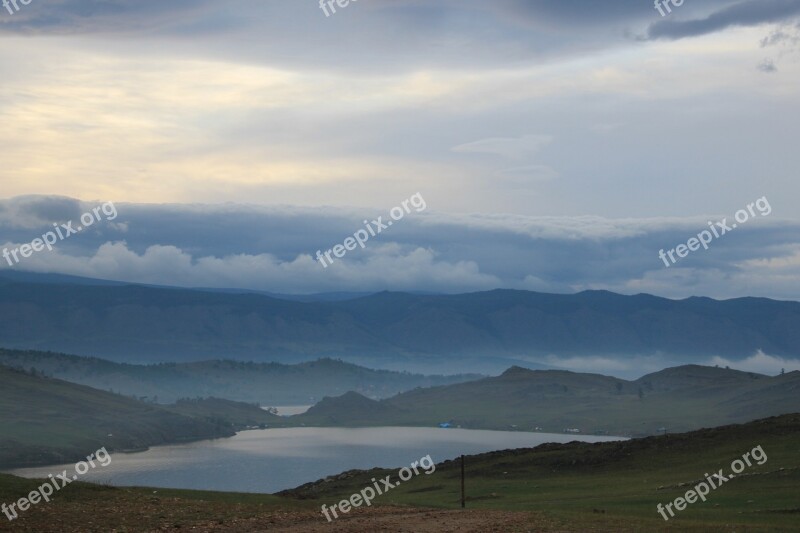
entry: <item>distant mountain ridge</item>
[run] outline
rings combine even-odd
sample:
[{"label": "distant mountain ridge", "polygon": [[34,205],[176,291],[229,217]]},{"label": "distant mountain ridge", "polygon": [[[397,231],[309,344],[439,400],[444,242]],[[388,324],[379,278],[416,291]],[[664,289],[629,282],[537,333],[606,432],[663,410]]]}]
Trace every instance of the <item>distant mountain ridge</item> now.
[{"label": "distant mountain ridge", "polygon": [[[70,284],[90,286],[136,286],[160,289],[172,289],[177,287],[143,283],[133,283],[111,280],[89,278],[64,274],[40,273],[5,269],[0,271],[0,280],[22,283],[47,284]],[[286,294],[255,290],[241,289],[199,288],[188,289],[209,292],[216,292],[232,294],[259,294],[283,300],[307,302],[326,301],[344,301],[374,294],[373,292],[334,292],[310,294]]]},{"label": "distant mountain ridge", "polygon": [[696,297],[678,301],[647,295],[625,296],[599,290],[566,295],[504,290],[454,295],[422,295],[385,292],[349,300],[320,302],[287,301],[262,295],[124,285],[103,286],[71,283],[27,283],[0,279],[0,343],[11,348],[50,350],[112,358],[118,361],[149,362],[231,358],[261,361],[297,362],[320,357],[337,357],[374,367],[412,368],[420,364],[439,364],[452,371],[486,371],[479,362],[498,370],[516,364],[527,366],[548,356],[662,356],[666,362],[704,362],[710,357],[744,358],[760,350],[775,356],[796,357],[800,354],[800,303],[759,298],[742,298],[721,301]]},{"label": "distant mountain ridge", "polygon": [[479,375],[431,376],[370,369],[332,359],[323,359],[290,365],[275,363],[259,363],[222,360],[144,365],[117,363],[101,359],[47,352],[0,349],[0,365],[28,370],[35,369],[38,373],[75,383],[161,403],[170,403],[182,398],[214,397],[269,406],[310,405],[327,395],[338,395],[352,390],[373,398],[384,398],[418,387],[451,384],[485,377]]}]

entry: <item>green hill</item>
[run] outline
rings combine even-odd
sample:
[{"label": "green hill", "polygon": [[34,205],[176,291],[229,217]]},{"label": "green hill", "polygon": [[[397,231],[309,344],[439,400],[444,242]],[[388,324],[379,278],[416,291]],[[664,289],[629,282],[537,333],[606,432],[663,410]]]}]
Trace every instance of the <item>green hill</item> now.
[{"label": "green hill", "polygon": [[631,381],[601,375],[556,371],[529,370],[515,367],[498,376],[460,384],[413,390],[379,402],[365,400],[343,409],[335,400],[327,400],[305,414],[291,417],[292,424],[323,425],[333,420],[339,425],[408,425],[431,426],[446,421],[465,428],[539,430],[549,432],[561,432],[565,429],[576,429],[585,434],[605,434],[638,436],[658,433],[662,427],[671,432],[684,431],[800,411],[800,370],[773,377],[727,369],[689,365],[665,370]]},{"label": "green hill", "polygon": [[139,450],[154,445],[230,436],[246,425],[266,424],[281,421],[281,418],[250,405],[210,400],[190,404],[182,403],[166,408],[145,403],[114,394],[54,379],[37,376],[0,366],[0,468],[6,468],[68,462],[83,458],[89,453],[104,446],[110,451]]},{"label": "green hill", "polygon": [[398,418],[402,418],[405,412],[385,402],[374,401],[354,392],[350,392],[344,395],[335,398],[327,397],[309,409],[303,417],[289,417],[290,422],[300,418],[306,421],[313,421],[314,425],[329,426],[343,425],[347,426],[372,425],[383,420],[394,420]]},{"label": "green hill", "polygon": [[[467,509],[533,511],[528,531],[600,531],[633,532],[672,530],[705,532],[716,531],[797,531],[800,495],[800,414],[790,414],[737,425],[618,442],[546,444],[534,448],[493,452],[466,458]],[[376,504],[450,508],[460,507],[460,462],[447,461],[438,465],[432,475],[419,474],[376,500]],[[371,485],[371,481],[391,474],[393,483],[397,481],[397,470],[375,469],[368,471],[353,471],[314,482],[279,494],[298,499],[335,503]],[[760,445],[767,458],[761,465],[754,463],[741,474],[710,493],[706,501],[693,504],[666,523],[656,510],[657,503],[666,504],[683,495],[709,472],[731,473],[731,462]]]},{"label": "green hill", "polygon": [[227,424],[236,429],[259,427],[264,427],[272,425],[282,425],[284,421],[282,417],[267,411],[256,405],[216,398],[203,398],[199,399],[182,399],[172,405],[164,406],[166,410],[183,415],[217,424]]}]

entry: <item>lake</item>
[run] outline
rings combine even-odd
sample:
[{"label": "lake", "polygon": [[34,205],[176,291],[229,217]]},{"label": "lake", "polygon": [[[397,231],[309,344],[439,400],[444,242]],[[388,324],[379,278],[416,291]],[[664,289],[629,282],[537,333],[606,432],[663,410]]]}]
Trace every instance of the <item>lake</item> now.
[{"label": "lake", "polygon": [[[261,493],[271,493],[290,488],[351,469],[367,469],[375,467],[400,468],[429,454],[436,463],[463,455],[513,448],[531,447],[547,442],[561,443],[578,440],[589,442],[621,440],[617,437],[584,436],[559,434],[428,428],[385,427],[381,428],[288,428],[244,431],[231,438],[155,447],[145,452],[131,454],[115,453],[108,467],[90,470],[81,480],[118,486],[139,486]],[[19,476],[41,478],[75,468],[73,464],[56,466],[19,469],[8,472]]]},{"label": "lake", "polygon": [[[312,405],[292,405],[290,406],[277,406],[273,407],[277,410],[277,414],[281,416],[288,416],[300,414],[305,413]],[[266,410],[270,409],[267,407],[262,407],[262,409]]]}]

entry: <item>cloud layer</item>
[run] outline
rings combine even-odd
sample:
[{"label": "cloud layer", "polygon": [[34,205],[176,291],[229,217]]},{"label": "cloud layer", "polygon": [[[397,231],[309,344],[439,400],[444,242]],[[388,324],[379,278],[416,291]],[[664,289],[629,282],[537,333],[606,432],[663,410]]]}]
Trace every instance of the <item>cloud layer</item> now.
[{"label": "cloud layer", "polygon": [[[160,205],[116,204],[118,215],[112,222],[104,220],[62,242],[51,252],[38,252],[12,268],[139,282],[196,287],[234,287],[290,293],[397,290],[457,292],[510,288],[555,292],[606,289],[624,293],[646,292],[673,297],[696,295],[723,297],[754,295],[788,299],[800,299],[796,278],[800,273],[800,224],[770,217],[757,218],[712,242],[708,251],[701,249],[667,269],[657,255],[661,248],[671,249],[707,228],[707,221],[723,217],[627,219],[466,215],[453,215],[434,211],[412,212],[368,241],[365,249],[355,249],[326,269],[314,259],[316,252],[328,250],[363,227],[364,219],[388,218],[389,209],[266,207],[239,205]],[[23,197],[0,202],[0,234],[6,236],[4,248],[15,248],[52,229],[52,224],[74,220],[97,205],[60,197]]]}]

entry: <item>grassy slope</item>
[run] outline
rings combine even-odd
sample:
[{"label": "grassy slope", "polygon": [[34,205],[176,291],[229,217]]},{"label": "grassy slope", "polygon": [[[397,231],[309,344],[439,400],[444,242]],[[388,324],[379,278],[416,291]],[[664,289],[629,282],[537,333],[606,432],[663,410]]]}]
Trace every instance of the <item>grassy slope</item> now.
[{"label": "grassy slope", "polygon": [[292,417],[293,422],[309,425],[412,425],[431,426],[446,420],[466,428],[508,429],[513,425],[522,431],[540,427],[545,431],[560,432],[567,428],[579,428],[583,434],[603,433],[638,436],[655,434],[662,426],[673,432],[746,421],[767,416],[800,411],[800,372],[791,372],[782,376],[772,377],[726,369],[690,365],[665,370],[631,381],[605,376],[558,371],[532,371],[514,367],[501,376],[465,383],[410,391],[381,402],[382,410],[365,402],[357,402],[351,397],[326,399],[303,415]]},{"label": "grassy slope", "polygon": [[[574,443],[484,454],[467,458],[468,509],[524,511],[529,525],[521,531],[594,531],[635,532],[668,530],[706,532],[796,531],[800,502],[800,413],[733,426],[631,441],[594,444]],[[62,531],[146,531],[172,529],[263,531],[298,520],[320,527],[319,531],[342,531],[349,517],[329,526],[317,511],[323,502],[329,506],[370,485],[372,479],[396,472],[376,469],[368,472],[354,471],[286,492],[288,497],[210,492],[103,487],[77,483],[58,493],[54,501],[25,513],[21,520],[11,525],[0,520],[0,531],[46,531],[56,520]],[[433,474],[416,477],[374,501],[377,506],[406,506],[456,509],[459,505],[459,468],[455,462],[440,463]],[[753,475],[738,477],[712,492],[705,503],[694,503],[667,524],[656,512],[656,503],[667,503],[687,491],[674,485],[696,481],[705,473],[729,467],[730,462],[760,444],[769,458],[765,464],[745,470]],[[37,482],[0,474],[0,502],[13,502],[37,486]],[[255,521],[263,527],[249,529]]]},{"label": "grassy slope", "polygon": [[186,406],[173,406],[172,410],[132,400],[121,396],[58,380],[36,377],[0,366],[0,468],[67,462],[81,458],[102,446],[110,450],[138,449],[153,445],[234,435],[236,429],[248,424],[251,419],[258,423],[267,423],[281,419],[255,407],[233,402],[205,401]]},{"label": "grassy slope", "polygon": [[[538,511],[574,530],[583,531],[596,527],[620,531],[655,531],[666,525],[656,510],[656,504],[671,502],[695,484],[678,489],[677,484],[701,479],[704,473],[724,468],[728,473],[730,462],[760,444],[769,458],[764,465],[749,468],[744,472],[762,474],[735,478],[710,494],[707,502],[691,505],[670,522],[668,526],[692,528],[698,531],[740,531],[743,527],[796,530],[800,513],[800,415],[794,414],[738,425],[681,434],[618,442],[591,444],[544,445],[534,449],[497,452],[467,458],[468,508]],[[458,463],[452,461],[437,466],[437,471],[430,475],[423,474],[396,488],[380,499],[379,503],[452,508],[459,506],[460,469]],[[295,497],[311,498],[333,504],[371,484],[370,479],[391,474],[396,482],[396,471],[378,469],[367,472],[352,472],[348,475],[307,485],[286,493]]]},{"label": "grassy slope", "polygon": [[257,406],[216,398],[208,398],[196,400],[186,399],[169,406],[165,406],[165,409],[179,414],[205,420],[232,424],[236,428],[242,428],[256,426],[283,425],[284,417],[272,414]]}]

